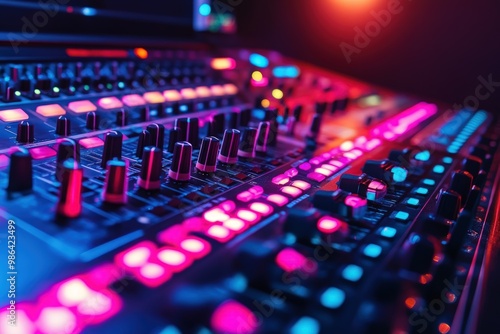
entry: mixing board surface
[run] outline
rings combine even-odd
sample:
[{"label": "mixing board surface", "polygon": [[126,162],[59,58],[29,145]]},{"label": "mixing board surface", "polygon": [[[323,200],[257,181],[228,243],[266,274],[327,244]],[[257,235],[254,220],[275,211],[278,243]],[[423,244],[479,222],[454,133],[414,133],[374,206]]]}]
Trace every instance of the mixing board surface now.
[{"label": "mixing board surface", "polygon": [[8,259],[7,283],[0,297],[1,333],[235,333],[443,333],[464,331],[477,318],[480,278],[498,199],[498,120],[489,111],[449,110],[446,105],[388,91],[284,57],[275,52],[242,50],[210,50],[198,47],[191,50],[169,49],[144,50],[58,49],[44,60],[36,59],[36,47],[26,56],[0,62],[0,175],[1,259]]}]

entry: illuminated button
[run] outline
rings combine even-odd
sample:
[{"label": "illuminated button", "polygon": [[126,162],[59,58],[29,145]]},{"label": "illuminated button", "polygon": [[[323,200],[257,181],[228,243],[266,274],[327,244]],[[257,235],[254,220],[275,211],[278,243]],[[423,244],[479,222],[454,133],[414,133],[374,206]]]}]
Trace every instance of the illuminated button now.
[{"label": "illuminated button", "polygon": [[351,264],[351,265],[346,266],[342,272],[342,277],[346,280],[353,282],[357,282],[358,281],[362,278],[363,274],[363,269],[360,267],[356,265]]},{"label": "illuminated button", "polygon": [[291,197],[295,198],[301,195],[302,193],[303,192],[299,189],[291,186],[287,186],[282,188],[281,187],[281,192],[291,196]]},{"label": "illuminated button", "polygon": [[5,122],[14,122],[19,121],[26,120],[30,117],[21,109],[9,109],[11,110],[6,110],[0,111],[0,120],[1,120]]},{"label": "illuminated button", "polygon": [[68,105],[68,109],[76,113],[85,113],[95,111],[97,110],[97,108],[91,101],[87,100],[81,100],[83,101],[78,101],[70,102]]},{"label": "illuminated button", "polygon": [[267,216],[273,213],[273,209],[270,205],[263,203],[259,202],[255,202],[250,205],[250,209],[264,216]]},{"label": "illuminated button", "polygon": [[378,245],[374,244],[369,244],[364,248],[363,253],[366,256],[371,258],[375,258],[379,257],[382,252],[382,247]]},{"label": "illuminated button", "polygon": [[165,98],[164,97],[161,93],[156,91],[157,92],[148,92],[143,94],[143,97],[148,103],[153,104],[161,103],[165,102]]},{"label": "illuminated button", "polygon": [[210,63],[211,68],[215,70],[230,70],[235,68],[236,66],[236,61],[232,58],[213,58]]},{"label": "illuminated button", "polygon": [[325,307],[332,309],[336,309],[340,307],[344,303],[346,296],[344,291],[338,288],[333,287],[329,287],[325,292],[324,291],[320,298],[321,304]]},{"label": "illuminated button", "polygon": [[450,157],[445,157],[442,159],[443,163],[447,164],[451,164],[453,161],[454,160]]},{"label": "illuminated button", "polygon": [[431,179],[424,179],[423,182],[426,185],[432,186],[435,185],[435,181]]},{"label": "illuminated button", "polygon": [[331,160],[329,163],[329,164],[334,166],[338,168],[342,168],[344,165],[343,163],[337,160]]},{"label": "illuminated button", "polygon": [[206,98],[211,96],[211,92],[209,88],[206,86],[198,86],[200,87],[196,87],[195,91],[196,95],[200,98]]},{"label": "illuminated button", "polygon": [[358,156],[352,152],[347,152],[343,154],[343,156],[351,160],[355,160]]},{"label": "illuminated button", "polygon": [[388,227],[386,226],[381,229],[379,233],[382,237],[389,239],[393,238],[396,234],[397,230],[396,229],[392,227]]},{"label": "illuminated button", "polygon": [[339,230],[342,226],[342,222],[338,219],[332,217],[326,216],[327,217],[323,217],[318,221],[317,226],[318,230],[323,233],[330,234],[335,232]]},{"label": "illuminated button", "polygon": [[399,211],[395,213],[394,218],[398,219],[399,220],[405,221],[408,220],[409,216],[409,213],[408,213],[404,211]]},{"label": "illuminated button", "polygon": [[87,149],[99,147],[104,145],[104,144],[103,140],[97,137],[89,137],[91,138],[86,138],[79,140],[79,144],[83,147]]},{"label": "illuminated button", "polygon": [[232,201],[231,200],[227,200],[220,204],[219,207],[227,213],[231,213],[236,208],[236,204]]},{"label": "illuminated button", "polygon": [[420,200],[416,198],[408,198],[406,202],[408,205],[413,206],[418,206],[420,204]]},{"label": "illuminated button", "polygon": [[299,319],[290,329],[290,334],[316,334],[320,333],[320,326],[319,321],[311,317],[305,316]]},{"label": "illuminated button", "polygon": [[292,186],[300,189],[305,191],[311,188],[311,184],[310,184],[307,182],[299,180],[292,182]]},{"label": "illuminated button", "polygon": [[277,265],[286,272],[290,272],[302,269],[308,264],[307,258],[302,254],[292,248],[285,248],[278,253],[275,260]]},{"label": "illuminated button", "polygon": [[98,100],[98,104],[101,108],[106,109],[112,109],[124,107],[121,101],[118,98],[114,97],[106,97]]},{"label": "illuminated button", "polygon": [[124,255],[122,260],[125,265],[131,268],[138,267],[140,267],[147,263],[149,258],[151,254],[151,249],[147,247],[137,247],[128,252]]},{"label": "illuminated button", "polygon": [[213,96],[224,96],[225,94],[224,88],[222,86],[218,85],[214,85],[210,87],[210,91],[211,90]]},{"label": "illuminated button", "polygon": [[213,225],[207,230],[206,235],[222,243],[224,243],[230,240],[233,236],[232,232],[227,228],[223,226],[217,225]]},{"label": "illuminated button", "polygon": [[222,222],[229,219],[230,218],[222,209],[218,208],[214,208],[204,213],[203,218],[207,221],[213,223],[218,222]]},{"label": "illuminated button", "polygon": [[37,113],[45,117],[49,117],[65,115],[67,113],[66,112],[60,105],[56,104],[50,104],[52,105],[38,106],[36,109],[36,113]]},{"label": "illuminated button", "polygon": [[248,202],[252,200],[253,199],[253,195],[248,191],[245,191],[237,195],[237,199],[243,202]]},{"label": "illuminated button", "polygon": [[336,172],[338,169],[338,167],[327,164],[323,164],[321,167],[321,169],[326,169],[331,171],[332,172]]},{"label": "illuminated button", "polygon": [[290,178],[292,178],[298,175],[298,170],[296,168],[292,168],[288,170],[283,174],[286,176]]},{"label": "illuminated button", "polygon": [[415,160],[423,161],[424,162],[429,160],[431,156],[430,152],[426,150],[427,151],[424,151],[420,152],[415,155]]},{"label": "illuminated button", "polygon": [[271,194],[273,195],[269,195],[267,198],[268,201],[273,203],[281,207],[285,205],[289,202],[288,198],[278,194]]},{"label": "illuminated button", "polygon": [[10,159],[9,158],[7,155],[2,154],[1,156],[0,154],[0,168],[3,168],[8,166],[9,164]]},{"label": "illuminated button", "polygon": [[167,265],[172,272],[178,272],[183,270],[188,267],[192,264],[192,260],[182,252],[176,249],[172,248],[163,248],[158,251],[157,256],[158,260]]},{"label": "illuminated button", "polygon": [[148,263],[143,266],[140,269],[137,276],[136,276],[139,281],[145,285],[153,288],[158,286],[162,284],[172,277],[172,273],[165,268],[155,263]]},{"label": "illuminated button", "polygon": [[257,199],[264,194],[264,189],[260,186],[254,186],[248,190],[253,196],[253,199]]},{"label": "illuminated button", "polygon": [[242,210],[238,210],[238,211],[236,214],[237,217],[252,224],[256,223],[259,219],[260,218],[259,215],[252,211],[243,209]]},{"label": "illuminated button", "polygon": [[289,182],[291,180],[286,175],[282,174],[280,174],[272,179],[272,183],[278,185],[283,185]]},{"label": "illuminated button", "polygon": [[348,151],[352,150],[354,147],[354,143],[351,141],[345,141],[347,142],[343,142],[340,146],[340,149],[345,152]]},{"label": "illuminated button", "polygon": [[444,173],[445,169],[445,167],[441,165],[437,165],[433,167],[433,172],[439,174],[440,174]]},{"label": "illuminated button", "polygon": [[183,98],[188,100],[192,99],[196,99],[198,97],[195,90],[192,88],[183,88],[185,89],[181,89],[180,94],[182,97]]},{"label": "illuminated button", "polygon": [[167,102],[173,102],[180,101],[182,98],[181,94],[176,90],[167,90],[162,93]]},{"label": "illuminated button", "polygon": [[230,95],[234,95],[238,93],[238,88],[233,84],[224,84],[223,87],[225,94]]},{"label": "illuminated button", "polygon": [[130,95],[126,95],[122,97],[122,100],[125,105],[131,107],[141,106],[146,104],[146,101],[140,95],[136,94],[132,94]]},{"label": "illuminated button", "polygon": [[[44,307],[41,311],[36,323],[38,328],[37,333],[71,333],[77,330],[78,323],[75,314],[66,307]],[[9,330],[8,333],[21,333],[16,330],[14,331]]]},{"label": "illuminated button", "polygon": [[421,195],[425,195],[428,194],[429,190],[426,188],[420,187],[416,189],[415,192],[416,193]]},{"label": "illuminated button", "polygon": [[241,233],[242,232],[248,228],[248,226],[243,220],[236,218],[230,218],[230,219],[224,222],[223,225],[225,227],[237,233]]},{"label": "illuminated button", "polygon": [[312,168],[311,164],[306,162],[307,163],[301,163],[303,164],[299,165],[299,169],[306,171],[310,170]]},{"label": "illuminated button", "polygon": [[194,259],[198,259],[203,257],[208,254],[211,250],[210,244],[206,241],[199,238],[192,236],[194,237],[189,237],[181,241],[179,245],[180,248],[190,254]]},{"label": "illuminated button", "polygon": [[308,178],[315,181],[320,182],[324,181],[326,178],[326,176],[322,174],[316,172],[312,172],[307,175],[307,179]]},{"label": "illuminated button", "polygon": [[41,146],[43,147],[39,147],[33,148],[29,150],[31,155],[34,160],[39,160],[44,159],[55,156],[56,155],[56,151],[51,148],[47,146]]}]

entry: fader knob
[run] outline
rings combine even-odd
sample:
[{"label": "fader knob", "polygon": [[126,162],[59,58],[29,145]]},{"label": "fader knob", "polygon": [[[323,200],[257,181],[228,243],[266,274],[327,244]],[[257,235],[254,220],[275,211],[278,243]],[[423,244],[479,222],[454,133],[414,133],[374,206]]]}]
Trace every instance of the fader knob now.
[{"label": "fader knob", "polygon": [[331,191],[319,190],[314,195],[312,201],[314,207],[351,219],[358,220],[364,217],[368,208],[367,200],[356,195],[347,193],[341,190]]},{"label": "fader knob", "polygon": [[469,157],[464,159],[462,163],[463,170],[467,171],[468,172],[475,178],[479,173],[481,169],[482,161],[480,158],[473,156],[469,156]]},{"label": "fader knob", "polygon": [[238,156],[242,157],[243,158],[254,158],[255,156],[257,129],[253,128],[245,128],[241,137],[241,138],[238,151]]},{"label": "fader knob", "polygon": [[199,155],[198,160],[196,164],[196,167],[199,171],[207,173],[215,172],[216,170],[217,157],[220,145],[219,139],[215,137],[205,137],[202,142]]},{"label": "fader knob", "polygon": [[82,207],[81,200],[81,196],[83,176],[83,169],[76,160],[68,159],[63,164],[62,178],[61,182],[59,199],[56,210],[58,215],[69,218],[75,218],[80,215]]},{"label": "fader knob", "polygon": [[218,159],[220,162],[228,164],[235,164],[237,161],[238,149],[240,141],[240,131],[235,129],[229,129],[224,132],[224,135],[221,150]]},{"label": "fader knob", "polygon": [[175,143],[180,140],[179,137],[180,137],[180,133],[179,129],[175,128],[169,131],[168,149],[167,147],[168,152],[173,153],[174,151]]},{"label": "fader knob", "polygon": [[123,110],[119,110],[116,115],[116,125],[122,127],[127,125],[128,121],[128,117],[127,113],[125,109],[121,109]]},{"label": "fader knob", "polygon": [[99,116],[94,112],[88,112],[86,116],[86,128],[90,130],[98,130],[99,128]]},{"label": "fader knob", "polygon": [[372,177],[392,183],[393,182],[404,182],[408,175],[408,171],[404,168],[396,165],[388,160],[367,160],[361,171]]},{"label": "fader knob", "polygon": [[313,117],[312,123],[311,124],[309,136],[312,138],[316,139],[318,136],[319,135],[321,126],[322,118],[321,114],[315,114]]},{"label": "fader knob", "polygon": [[461,205],[461,196],[456,192],[451,190],[447,190],[441,189],[439,196],[437,214],[439,216],[447,219],[454,220],[456,219],[460,211]]},{"label": "fader knob", "polygon": [[436,252],[436,246],[435,239],[431,237],[427,237],[414,233],[412,233],[404,243],[400,255],[400,260],[402,264],[408,271],[420,274],[424,274],[429,272],[431,266]]},{"label": "fader knob", "polygon": [[450,189],[458,193],[461,197],[461,205],[464,206],[467,200],[470,191],[472,187],[473,180],[473,176],[469,172],[465,171],[455,171],[452,175],[452,179]]},{"label": "fader knob", "polygon": [[142,162],[141,172],[137,183],[140,188],[147,190],[155,190],[160,188],[161,184],[160,178],[162,170],[162,151],[156,147],[149,146],[144,148]]},{"label": "fader knob", "polygon": [[16,152],[12,153],[10,157],[9,180],[7,190],[13,192],[31,190],[33,183],[32,158],[28,150],[22,148],[18,148]]},{"label": "fader knob", "polygon": [[64,169],[64,162],[69,159],[72,159],[79,163],[80,161],[80,145],[76,141],[66,138],[60,142],[58,146],[57,156],[56,161],[56,178],[58,181],[62,181]]},{"label": "fader knob", "polygon": [[[143,130],[139,136],[139,137],[136,150],[136,157],[141,158],[142,158],[143,154],[144,148],[152,145],[151,138],[151,135],[149,131],[145,130]],[[155,145],[153,145],[153,146],[157,146]]]},{"label": "fader knob", "polygon": [[192,145],[188,142],[182,141],[176,143],[174,149],[174,153],[171,166],[168,174],[170,179],[177,181],[189,181],[191,177],[191,171],[192,149]]},{"label": "fader knob", "polygon": [[111,131],[106,134],[105,139],[104,147],[102,156],[101,167],[105,168],[108,161],[114,158],[121,159],[122,153],[122,148],[123,136],[121,132],[117,131]]},{"label": "fader knob", "polygon": [[386,195],[387,191],[387,187],[385,183],[377,179],[370,177],[365,174],[358,176],[350,174],[343,174],[340,179],[338,183],[339,188],[345,191],[353,193],[373,201],[382,198]]},{"label": "fader knob", "polygon": [[124,161],[116,159],[114,159],[107,162],[106,178],[105,183],[102,194],[102,198],[104,202],[115,204],[125,204],[127,201],[128,177],[127,174],[128,165],[128,161]]},{"label": "fader knob", "polygon": [[270,133],[270,123],[268,122],[260,122],[258,127],[257,134],[256,152],[266,153],[267,151]]},{"label": "fader knob", "polygon": [[151,135],[151,145],[156,147],[163,151],[164,145],[164,140],[165,128],[163,125],[154,123],[149,125],[148,124],[147,130]]},{"label": "fader knob", "polygon": [[58,135],[63,136],[69,136],[71,133],[71,124],[70,119],[64,116],[60,116],[57,120],[55,133]]},{"label": "fader knob", "polygon": [[17,135],[16,140],[20,143],[24,144],[28,143],[32,143],[34,140],[34,125],[28,121],[21,121],[18,125],[17,131]]},{"label": "fader knob", "polygon": [[187,141],[191,143],[193,147],[197,148],[199,144],[199,122],[198,118],[178,118],[175,123],[175,128],[179,129],[179,134],[178,141]]}]

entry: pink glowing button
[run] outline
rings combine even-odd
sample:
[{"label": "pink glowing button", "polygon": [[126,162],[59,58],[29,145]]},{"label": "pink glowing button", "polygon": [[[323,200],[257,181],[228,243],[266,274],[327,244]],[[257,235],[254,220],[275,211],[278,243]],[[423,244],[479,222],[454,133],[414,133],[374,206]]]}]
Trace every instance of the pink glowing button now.
[{"label": "pink glowing button", "polygon": [[86,138],[79,140],[79,144],[83,147],[87,149],[93,148],[100,147],[104,145],[104,141],[98,137],[89,137],[91,138]]},{"label": "pink glowing button", "polygon": [[152,92],[148,92],[143,94],[143,98],[149,103],[152,104],[156,104],[165,102],[165,98],[164,97],[160,92],[156,91]]},{"label": "pink glowing button", "polygon": [[228,334],[252,334],[256,332],[258,328],[258,320],[251,310],[243,305],[233,300],[229,300],[218,306],[212,315],[211,320],[211,326],[214,332]]},{"label": "pink glowing button", "polygon": [[355,149],[351,150],[351,153],[355,155],[357,157],[361,157],[363,155],[363,151],[362,151],[359,149]]},{"label": "pink glowing button", "polygon": [[331,169],[321,168],[316,168],[314,172],[325,176],[328,177],[332,175],[333,175],[333,171],[329,170]]},{"label": "pink glowing button", "polygon": [[338,170],[338,167],[331,165],[327,164],[323,164],[321,167],[321,168],[330,170],[330,171],[334,172]]},{"label": "pink glowing button", "polygon": [[[8,320],[10,320],[9,311],[0,312],[0,318],[4,321],[0,321],[0,333],[11,334],[34,334],[36,330],[36,326],[35,325],[23,309],[22,310],[23,306],[16,303],[15,326],[11,325]],[[1,309],[8,309],[6,307]]]},{"label": "pink glowing button", "polygon": [[351,141],[347,141],[345,142],[340,145],[340,149],[345,152],[348,151],[352,150],[354,147],[354,143]]},{"label": "pink glowing button", "polygon": [[324,233],[328,234],[333,233],[337,231],[341,228],[342,224],[342,222],[338,219],[332,217],[326,216],[327,217],[323,217],[318,221],[317,226],[318,230]]},{"label": "pink glowing button", "polygon": [[180,101],[182,98],[181,94],[176,90],[167,90],[163,92],[163,95],[168,102],[173,102]]},{"label": "pink glowing button", "polygon": [[198,88],[197,86],[195,90],[197,95],[200,98],[206,98],[211,96],[211,92],[209,88],[206,86],[199,86]]},{"label": "pink glowing button", "polygon": [[188,99],[186,100],[195,99],[198,97],[195,90],[192,88],[183,88],[185,89],[181,89],[180,93],[183,99]]},{"label": "pink glowing button", "polygon": [[[114,304],[114,300],[107,295],[103,293],[99,292],[93,292],[88,299],[78,305],[77,309],[80,314],[92,317],[91,321],[94,323],[101,322],[110,317],[110,312],[113,312],[113,308],[117,306]],[[101,318],[98,320],[94,318],[99,315]],[[106,315],[104,318],[101,317]]]},{"label": "pink glowing button", "polygon": [[315,181],[320,182],[324,181],[326,178],[326,176],[320,173],[314,172],[307,174],[307,178],[308,178]]},{"label": "pink glowing button", "polygon": [[248,202],[252,200],[253,199],[253,195],[249,191],[245,191],[237,195],[237,199],[243,202]]},{"label": "pink glowing button", "polygon": [[159,250],[157,254],[157,257],[160,262],[167,265],[172,272],[179,272],[190,266],[192,263],[192,259],[182,252],[174,248],[166,247]]},{"label": "pink glowing button", "polygon": [[311,164],[306,162],[307,163],[301,163],[303,164],[299,165],[299,169],[306,171],[310,170],[312,168]]},{"label": "pink glowing button", "polygon": [[[201,218],[199,217],[192,217],[183,221],[181,226],[185,231],[186,233],[190,231],[203,231],[207,226],[207,222]],[[180,234],[178,235],[182,237],[183,239],[184,235],[181,236]]]},{"label": "pink glowing button", "polygon": [[66,114],[66,110],[65,110],[58,104],[53,104],[49,105],[39,106],[36,109],[36,113],[37,113],[45,117],[51,117],[64,115]]},{"label": "pink glowing button", "polygon": [[303,255],[292,248],[286,248],[279,252],[276,258],[276,264],[286,272],[290,272],[305,268],[307,264],[307,258]]},{"label": "pink glowing button", "polygon": [[264,189],[260,186],[254,186],[248,190],[252,195],[253,197],[253,199],[257,199],[264,194]]},{"label": "pink glowing button", "polygon": [[328,162],[330,163],[329,164],[334,166],[338,168],[342,168],[344,165],[343,163],[337,160],[332,160]]},{"label": "pink glowing button", "polygon": [[41,310],[39,317],[36,322],[38,329],[43,333],[73,333],[74,330],[77,329],[77,319],[75,314],[68,309],[64,307],[47,307]]},{"label": "pink glowing button", "polygon": [[299,180],[295,181],[292,184],[293,187],[298,188],[305,191],[311,188],[311,184],[305,181]]},{"label": "pink glowing button", "polygon": [[214,208],[204,213],[203,218],[207,221],[213,223],[218,222],[222,222],[228,220],[230,217],[220,208]]},{"label": "pink glowing button", "polygon": [[366,150],[370,151],[381,145],[381,140],[377,138],[375,138],[366,143],[365,148]]},{"label": "pink glowing button", "polygon": [[366,207],[367,205],[367,200],[363,198],[356,196],[350,195],[346,197],[344,202],[345,202],[346,205],[355,208],[359,208]]},{"label": "pink glowing button", "polygon": [[134,268],[141,267],[147,263],[152,253],[155,251],[156,247],[153,243],[148,241],[144,241],[118,254],[115,258],[116,263],[129,269]]},{"label": "pink glowing button", "polygon": [[81,101],[77,101],[71,102],[68,104],[68,108],[72,111],[76,113],[83,113],[92,112],[97,110],[97,108],[91,101],[87,100],[83,100]]},{"label": "pink glowing button", "polygon": [[278,185],[283,185],[289,182],[290,180],[290,178],[283,174],[280,174],[272,179],[272,183]]},{"label": "pink glowing button", "polygon": [[316,165],[320,164],[323,160],[323,159],[317,157],[315,158],[314,158],[309,161],[312,165]]},{"label": "pink glowing button", "polygon": [[[160,242],[165,243],[176,244],[180,242],[185,238],[188,231],[187,230],[183,225],[175,225],[166,229],[158,234],[158,239]],[[202,219],[198,218],[196,218],[200,220]]]},{"label": "pink glowing button", "polygon": [[219,207],[227,213],[231,213],[236,208],[236,204],[232,201],[228,200],[220,204],[219,203]]},{"label": "pink glowing button", "polygon": [[344,157],[350,159],[348,160],[353,160],[357,159],[358,156],[352,152],[347,152],[343,154]]},{"label": "pink glowing button", "polygon": [[172,273],[165,268],[160,265],[156,263],[148,263],[141,267],[136,277],[140,282],[149,287],[156,287],[162,284],[172,277]]},{"label": "pink glowing button", "polygon": [[190,236],[180,242],[179,247],[189,254],[195,259],[201,258],[208,254],[211,250],[210,244],[206,241],[200,238],[192,236]]},{"label": "pink glowing button", "polygon": [[112,109],[124,107],[121,101],[118,98],[114,97],[106,97],[98,100],[98,104],[101,108],[106,109]]},{"label": "pink glowing button", "polygon": [[77,278],[73,278],[61,284],[57,292],[57,298],[61,304],[67,307],[72,307],[77,305],[87,300],[92,293],[92,291],[81,279]]},{"label": "pink glowing button", "polygon": [[9,158],[7,155],[2,154],[1,156],[0,154],[0,168],[3,168],[8,166],[9,164],[10,159]]},{"label": "pink glowing button", "polygon": [[211,90],[213,96],[223,96],[225,95],[225,91],[223,87],[219,85],[214,85],[210,87],[210,91]]},{"label": "pink glowing button", "polygon": [[228,241],[233,237],[233,233],[227,228],[223,226],[219,225],[213,225],[207,230],[206,235],[222,243],[224,243]]},{"label": "pink glowing button", "polygon": [[223,87],[225,94],[230,95],[234,95],[238,93],[238,88],[233,84],[224,84]]},{"label": "pink glowing button", "polygon": [[231,70],[235,68],[236,68],[236,63],[235,59],[231,58],[214,58],[210,61],[210,65],[212,69],[217,70]]},{"label": "pink glowing button", "polygon": [[56,155],[56,151],[51,148],[47,146],[40,146],[42,147],[38,147],[30,149],[29,151],[32,156],[34,160],[39,160],[44,159],[55,156]]},{"label": "pink glowing button", "polygon": [[302,194],[302,190],[299,189],[291,186],[286,186],[282,188],[281,187],[281,192],[286,194],[294,198],[295,198],[301,195]]},{"label": "pink glowing button", "polygon": [[252,211],[243,209],[239,210],[238,210],[236,214],[238,218],[239,218],[252,224],[256,223],[260,218],[260,216],[256,213]]},{"label": "pink glowing button", "polygon": [[235,232],[236,233],[240,233],[247,229],[249,227],[248,226],[243,220],[236,218],[230,218],[230,219],[224,222],[223,225],[225,227]]},{"label": "pink glowing button", "polygon": [[131,107],[141,106],[146,104],[146,103],[145,99],[141,96],[137,94],[129,94],[131,95],[126,95],[122,97],[122,100],[125,105]]},{"label": "pink glowing button", "polygon": [[279,194],[271,194],[273,195],[269,195],[267,198],[268,201],[273,203],[281,207],[287,204],[288,204],[289,200],[286,197]]},{"label": "pink glowing button", "polygon": [[259,202],[255,202],[250,205],[250,209],[262,215],[263,216],[267,216],[273,213],[273,207],[267,204]]},{"label": "pink glowing button", "polygon": [[288,170],[283,174],[286,176],[290,178],[292,178],[298,175],[298,170],[296,168],[292,168]]},{"label": "pink glowing button", "polygon": [[11,110],[6,110],[0,111],[0,120],[1,120],[5,122],[14,122],[19,121],[26,120],[30,117],[21,109],[9,109]]}]

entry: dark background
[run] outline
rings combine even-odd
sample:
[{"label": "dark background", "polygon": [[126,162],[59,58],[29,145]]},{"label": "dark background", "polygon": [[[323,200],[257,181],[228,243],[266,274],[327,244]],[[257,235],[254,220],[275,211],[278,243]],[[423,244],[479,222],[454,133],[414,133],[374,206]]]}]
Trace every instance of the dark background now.
[{"label": "dark background", "polygon": [[[476,87],[480,84],[478,77],[483,76],[486,80],[490,74],[493,80],[500,83],[500,3],[495,0],[411,0],[400,0],[402,11],[396,15],[392,15],[390,23],[371,39],[370,44],[361,50],[359,54],[352,54],[352,63],[347,63],[339,46],[342,41],[354,45],[355,27],[365,28],[366,24],[374,19],[369,13],[352,18],[340,10],[335,11],[335,0],[242,0],[235,8],[237,17],[241,43],[278,50],[287,55],[315,63],[321,66],[370,82],[397,90],[417,94],[427,98],[440,100],[453,104],[462,104],[467,97],[475,94]],[[490,97],[480,101],[482,107],[497,113],[500,109],[500,87],[496,87]],[[375,10],[387,9],[389,0],[371,0],[376,3]]]}]

